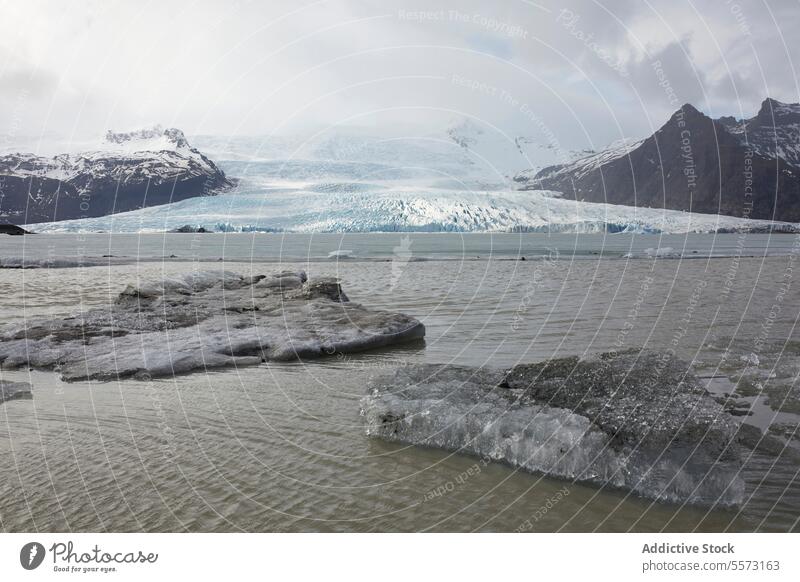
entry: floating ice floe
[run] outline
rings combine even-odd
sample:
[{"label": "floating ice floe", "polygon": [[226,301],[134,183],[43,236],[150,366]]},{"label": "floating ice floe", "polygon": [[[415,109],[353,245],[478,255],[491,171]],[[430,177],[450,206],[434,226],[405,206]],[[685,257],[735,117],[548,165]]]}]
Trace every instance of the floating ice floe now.
[{"label": "floating ice floe", "polygon": [[91,310],[64,318],[30,320],[24,324],[0,330],[0,364],[5,369],[23,366],[59,370],[64,380],[135,378],[145,379],[227,366],[255,365],[267,360],[287,360],[353,352],[424,338],[425,328],[417,319],[402,314],[371,310],[349,301],[336,279],[307,280],[305,272],[286,271],[267,276],[249,277],[226,271],[200,271],[181,276],[129,285],[109,307]]},{"label": "floating ice floe", "polygon": [[38,259],[26,257],[0,257],[0,269],[52,269],[103,266],[119,264],[130,262],[130,259],[120,259],[113,257],[78,257],[74,258],[58,257],[51,257]]},{"label": "floating ice floe", "polygon": [[368,435],[388,440],[472,454],[550,476],[620,488],[655,500],[703,505],[736,506],[743,501],[745,489],[740,470],[739,423],[709,396],[685,362],[656,353],[644,351],[602,355],[587,359],[567,358],[529,365],[520,365],[507,372],[464,367],[428,365],[405,367],[374,380],[362,404]]},{"label": "floating ice floe", "polygon": [[654,258],[681,258],[681,253],[676,251],[671,247],[659,247],[657,248],[649,248],[645,249],[644,253],[649,257]]},{"label": "floating ice floe", "polygon": [[671,247],[659,247],[657,248],[646,248],[641,254],[633,253],[627,253],[621,256],[623,258],[631,259],[636,258],[683,258],[683,253],[676,251]]},{"label": "floating ice floe", "polygon": [[10,400],[19,399],[32,399],[32,387],[29,383],[21,382],[13,382],[0,380],[0,404]]}]

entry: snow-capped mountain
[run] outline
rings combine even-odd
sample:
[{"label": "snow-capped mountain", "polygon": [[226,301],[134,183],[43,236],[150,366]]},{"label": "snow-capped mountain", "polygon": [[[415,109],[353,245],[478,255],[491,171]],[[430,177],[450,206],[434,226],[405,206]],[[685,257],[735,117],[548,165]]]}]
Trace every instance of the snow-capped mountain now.
[{"label": "snow-capped mountain", "polygon": [[264,169],[285,180],[302,180],[329,172],[328,177],[346,177],[373,182],[377,180],[425,180],[427,184],[442,185],[449,184],[477,189],[512,188],[515,174],[534,165],[542,167],[563,158],[571,159],[587,152],[560,152],[555,146],[535,137],[507,133],[500,129],[468,118],[456,118],[439,130],[424,134],[401,134],[379,135],[373,131],[348,127],[336,127],[308,135],[239,136],[235,137],[199,136],[192,139],[216,159],[236,162],[243,174],[260,174]]},{"label": "snow-capped mountain", "polygon": [[[222,169],[239,181],[236,190],[216,196],[191,198],[171,204],[92,218],[30,224],[30,230],[41,232],[80,231],[134,232],[183,230],[308,232],[429,231],[660,232],[668,233],[755,230],[796,230],[796,225],[721,216],[717,212],[701,213],[576,201],[555,190],[517,191],[507,176],[527,163],[543,147],[527,137],[511,139],[472,121],[452,124],[447,131],[421,136],[376,136],[360,130],[338,129],[309,136],[206,136],[192,139],[213,155]],[[641,150],[642,141],[618,143],[614,148],[588,156],[566,167],[578,169],[573,174],[588,177],[618,160],[627,162],[629,153]],[[133,134],[117,134],[109,140],[116,149],[135,142],[158,143],[169,136],[137,132]],[[187,148],[180,139],[173,139],[175,149]]]},{"label": "snow-capped mountain", "polygon": [[539,138],[529,135],[509,134],[500,129],[480,124],[473,120],[467,118],[454,122],[444,131],[450,140],[459,146],[472,165],[483,170],[488,175],[494,176],[498,182],[502,182],[505,186],[512,187],[514,177],[532,168],[539,168],[559,162],[570,161],[589,152],[563,151],[555,144],[543,137]]},{"label": "snow-capped mountain", "polygon": [[16,224],[93,217],[182,200],[191,197],[213,194],[232,185],[223,172],[201,152],[191,147],[181,130],[156,128],[126,133],[108,132],[103,143],[91,151],[45,157],[32,154],[14,153],[0,156],[0,221]]},{"label": "snow-capped mountain", "polygon": [[794,167],[800,168],[800,104],[785,104],[768,97],[762,104],[758,113],[755,117],[744,120],[737,120],[732,117],[722,117],[718,121],[724,125],[729,132],[739,136],[742,142],[748,144],[759,154],[768,158],[779,159]]},{"label": "snow-capped mountain", "polygon": [[488,173],[493,173],[501,180],[506,181],[517,172],[534,164],[534,160],[538,160],[538,148],[536,142],[532,138],[507,134],[501,130],[482,125],[470,119],[465,119],[452,123],[445,131],[448,138],[459,147],[472,164],[479,167],[485,167]]},{"label": "snow-capped mountain", "polygon": [[549,166],[541,170],[531,169],[523,170],[514,176],[514,181],[526,185],[536,178],[543,179],[557,180],[559,177],[568,175],[582,177],[595,170],[602,165],[625,156],[640,145],[645,140],[637,139],[622,139],[612,143],[605,149],[599,152],[592,152],[569,163]]},{"label": "snow-capped mountain", "polygon": [[570,163],[548,167],[536,172],[523,172],[514,177],[523,190],[547,189],[562,192],[565,198],[588,201],[729,215],[749,218],[800,221],[800,104],[785,104],[767,98],[754,118],[738,121],[730,117],[711,119],[689,104],[676,111],[663,127],[645,140],[618,144],[601,153],[587,156]]},{"label": "snow-capped mountain", "polygon": [[311,135],[251,136],[221,137],[217,136],[199,136],[193,139],[218,160],[224,160],[229,174],[245,178],[251,176],[271,179],[271,183],[323,183],[338,180],[350,182],[363,181],[371,183],[386,181],[446,186],[450,184],[463,188],[498,187],[511,180],[476,163],[465,150],[450,139],[445,131],[422,135],[379,135],[354,128],[335,128]]}]

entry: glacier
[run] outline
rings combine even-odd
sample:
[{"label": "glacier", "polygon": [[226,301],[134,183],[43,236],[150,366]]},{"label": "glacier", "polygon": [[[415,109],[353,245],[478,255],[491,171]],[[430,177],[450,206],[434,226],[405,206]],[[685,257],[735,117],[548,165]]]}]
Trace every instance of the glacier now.
[{"label": "glacier", "polygon": [[[312,138],[281,136],[231,138],[204,136],[191,138],[230,176],[237,180],[238,188],[213,196],[199,196],[172,203],[100,217],[26,225],[33,232],[165,232],[186,226],[220,232],[435,232],[692,233],[783,230],[797,232],[798,225],[709,214],[567,200],[557,191],[521,190],[527,186],[515,180],[525,168],[555,160],[553,150],[532,137],[502,135],[475,122],[460,121],[441,134],[417,137],[378,137],[337,130]],[[612,150],[615,156],[623,155],[638,142],[623,140]],[[610,154],[604,151],[584,159],[583,163],[600,164]],[[114,141],[125,145],[125,133]],[[568,160],[576,153],[564,154]]]},{"label": "glacier", "polygon": [[777,229],[795,232],[799,225],[718,215],[575,201],[562,199],[559,193],[546,191],[481,191],[437,188],[393,183],[379,184],[345,182],[287,185],[257,184],[241,179],[239,188],[233,192],[210,197],[191,198],[180,202],[101,217],[26,225],[33,232],[106,232],[121,233],[170,231],[187,225],[212,231],[235,232],[392,232],[396,231],[421,232],[554,232],[577,233],[627,232],[634,233],[687,233],[728,232]]},{"label": "glacier", "polygon": [[658,501],[711,506],[738,506],[745,496],[738,422],[707,393],[687,363],[661,353],[634,350],[580,358],[570,357],[517,366],[508,371],[431,364],[405,367],[373,379],[361,404],[367,435],[390,441],[466,453],[545,475],[627,490]]}]

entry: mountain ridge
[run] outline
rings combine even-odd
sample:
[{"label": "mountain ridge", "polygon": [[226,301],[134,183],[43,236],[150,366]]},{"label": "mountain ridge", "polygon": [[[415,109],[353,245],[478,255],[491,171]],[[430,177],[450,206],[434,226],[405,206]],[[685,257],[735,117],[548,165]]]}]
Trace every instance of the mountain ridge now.
[{"label": "mountain ridge", "polygon": [[[768,97],[754,117],[742,120],[726,117],[713,119],[688,103],[679,108],[654,134],[623,151],[605,150],[566,164],[546,167],[531,176],[531,172],[522,172],[514,176],[520,190],[556,190],[570,199],[707,213],[716,213],[739,217],[800,222],[800,104],[785,104]],[[604,156],[600,162],[590,166],[586,161]]]},{"label": "mountain ridge", "polygon": [[50,157],[26,153],[12,153],[0,156],[0,221],[13,224],[95,217],[178,201],[197,196],[212,195],[233,185],[221,169],[198,150],[190,146],[181,129],[156,127],[127,133],[107,132],[105,141],[98,149],[78,153],[60,154]]}]

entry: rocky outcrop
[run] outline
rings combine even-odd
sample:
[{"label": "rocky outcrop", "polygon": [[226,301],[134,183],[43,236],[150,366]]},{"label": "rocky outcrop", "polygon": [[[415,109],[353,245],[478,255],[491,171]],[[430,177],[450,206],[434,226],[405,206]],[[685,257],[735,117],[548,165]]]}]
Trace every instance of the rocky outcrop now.
[{"label": "rocky outcrop", "polygon": [[368,435],[387,440],[440,448],[472,454],[551,476],[629,490],[639,495],[661,501],[727,506],[739,505],[744,497],[737,421],[709,396],[686,362],[652,351],[606,354],[586,359],[573,358],[555,359],[543,363],[517,366],[508,372],[463,367],[426,365],[399,369],[395,374],[375,379],[362,403]]},{"label": "rocky outcrop", "polygon": [[336,279],[307,280],[305,272],[286,272],[251,277],[225,271],[200,271],[183,276],[129,285],[110,306],[77,314],[73,317],[34,320],[0,331],[0,364],[5,370],[24,366],[58,370],[66,381],[89,379],[108,380],[126,377],[145,379],[229,366],[255,365],[270,360],[289,360],[355,352],[423,338],[426,329],[418,320],[402,314],[371,310],[348,300]]},{"label": "rocky outcrop", "polygon": [[190,225],[185,225],[168,231],[169,233],[188,234],[206,233],[211,232],[205,228],[201,226],[197,227]]},{"label": "rocky outcrop", "polygon": [[95,217],[178,201],[198,196],[213,195],[233,184],[217,166],[199,151],[191,147],[180,130],[155,128],[131,133],[109,133],[99,150],[75,154],[62,154],[51,158],[19,153],[0,156],[0,220],[14,224],[26,224]]},{"label": "rocky outcrop", "polygon": [[15,236],[19,236],[28,234],[32,234],[32,233],[16,225],[6,224],[0,224],[0,234],[5,234]]},{"label": "rocky outcrop", "polygon": [[736,120],[730,117],[713,120],[688,103],[675,112],[665,125],[645,140],[625,143],[567,164],[547,167],[534,174],[523,172],[514,177],[522,189],[556,190],[571,199],[608,203],[794,222],[800,220],[800,104],[784,104],[767,98],[756,116],[746,120]]}]

